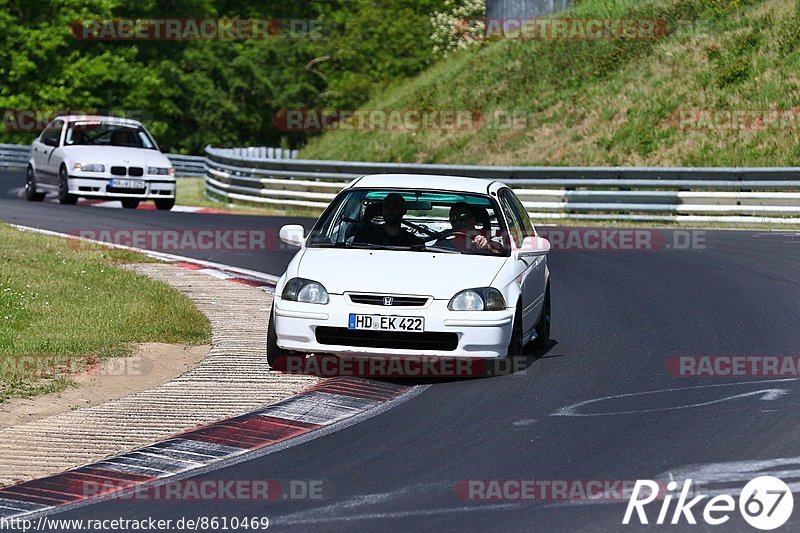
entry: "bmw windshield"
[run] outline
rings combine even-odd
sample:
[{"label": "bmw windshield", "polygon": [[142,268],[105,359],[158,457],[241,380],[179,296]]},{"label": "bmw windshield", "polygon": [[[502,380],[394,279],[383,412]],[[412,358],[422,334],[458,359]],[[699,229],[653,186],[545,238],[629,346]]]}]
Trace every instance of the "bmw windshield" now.
[{"label": "bmw windshield", "polygon": [[156,143],[146,130],[140,125],[119,122],[92,120],[81,120],[68,123],[65,145],[82,145],[127,147],[157,150]]},{"label": "bmw windshield", "polygon": [[508,256],[509,244],[504,223],[496,204],[489,196],[454,192],[389,189],[352,189],[341,194],[325,212],[309,236],[308,247],[363,248],[428,252],[494,255]]}]

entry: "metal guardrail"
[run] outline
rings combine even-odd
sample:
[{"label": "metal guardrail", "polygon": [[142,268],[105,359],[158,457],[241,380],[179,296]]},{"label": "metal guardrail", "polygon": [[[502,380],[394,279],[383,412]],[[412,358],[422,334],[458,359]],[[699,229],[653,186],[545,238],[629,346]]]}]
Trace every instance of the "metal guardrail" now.
[{"label": "metal guardrail", "polygon": [[470,166],[332,161],[270,158],[234,150],[207,146],[206,195],[220,201],[300,207],[321,210],[350,181],[363,174],[384,173],[430,174],[486,178],[505,182],[514,189],[534,219],[561,219],[724,222],[775,223],[800,223],[800,168],[738,168],[562,167]]},{"label": "metal guardrail", "polygon": [[[206,174],[206,158],[202,156],[196,156],[173,154],[165,154],[171,161],[175,169],[175,173],[176,177],[204,177]],[[31,146],[27,145],[5,144],[0,144],[0,168],[19,169],[24,169],[29,158]]]}]

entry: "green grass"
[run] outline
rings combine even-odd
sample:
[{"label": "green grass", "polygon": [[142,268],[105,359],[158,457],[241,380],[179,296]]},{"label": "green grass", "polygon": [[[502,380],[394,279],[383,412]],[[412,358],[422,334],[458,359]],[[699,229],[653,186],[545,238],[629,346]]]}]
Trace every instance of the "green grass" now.
[{"label": "green grass", "polygon": [[[461,164],[719,166],[794,166],[800,164],[800,125],[787,129],[774,127],[756,131],[727,131],[680,128],[677,118],[682,110],[739,110],[762,111],[800,109],[800,4],[796,0],[583,0],[567,17],[588,18],[664,19],[670,32],[661,39],[625,41],[531,40],[506,40],[484,43],[454,54],[409,81],[392,87],[362,107],[369,109],[478,110],[486,116],[502,113],[525,117],[526,128],[498,128],[486,123],[471,131],[332,131],[313,138],[301,152],[302,158]],[[694,28],[678,21],[695,21]]]},{"label": "green grass", "polygon": [[[73,241],[23,232],[0,223],[0,402],[10,397],[27,396],[60,390],[69,385],[69,374],[103,358],[130,355],[134,343],[155,342],[199,345],[209,342],[211,331],[209,322],[186,297],[167,285],[119,268],[114,264],[149,261],[146,257],[130,252],[94,247],[83,249]],[[32,368],[45,370],[44,375]]]}]

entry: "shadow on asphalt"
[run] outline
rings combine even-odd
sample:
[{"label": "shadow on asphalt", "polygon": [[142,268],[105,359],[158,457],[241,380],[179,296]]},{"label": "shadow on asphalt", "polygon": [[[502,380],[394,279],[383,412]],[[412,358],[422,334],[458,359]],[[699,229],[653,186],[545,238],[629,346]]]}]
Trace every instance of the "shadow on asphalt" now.
[{"label": "shadow on asphalt", "polygon": [[409,386],[435,384],[493,378],[517,374],[528,370],[537,360],[547,357],[561,357],[561,355],[547,356],[559,343],[551,339],[546,347],[540,348],[528,346],[520,356],[493,358],[457,358],[442,356],[405,356],[342,357],[327,354],[311,355],[303,359],[294,359],[290,362],[283,362],[286,366],[274,367],[288,374],[313,376],[323,378],[335,378],[348,377],[369,379],[398,385]]}]

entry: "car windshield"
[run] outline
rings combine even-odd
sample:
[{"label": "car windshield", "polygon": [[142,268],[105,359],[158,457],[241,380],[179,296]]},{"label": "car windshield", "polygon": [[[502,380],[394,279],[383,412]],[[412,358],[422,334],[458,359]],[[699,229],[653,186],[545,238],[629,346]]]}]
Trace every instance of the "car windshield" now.
[{"label": "car windshield", "polygon": [[84,121],[71,121],[68,126],[65,142],[66,146],[77,145],[86,145],[142,148],[157,150],[156,145],[149,133],[141,126],[122,122],[104,121]]},{"label": "car windshield", "polygon": [[509,241],[503,220],[495,201],[488,196],[455,192],[390,189],[352,189],[341,194],[324,213],[309,236],[308,247],[361,248],[429,252],[456,253],[475,255],[509,255]]}]

